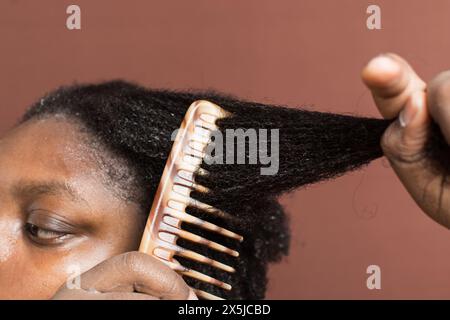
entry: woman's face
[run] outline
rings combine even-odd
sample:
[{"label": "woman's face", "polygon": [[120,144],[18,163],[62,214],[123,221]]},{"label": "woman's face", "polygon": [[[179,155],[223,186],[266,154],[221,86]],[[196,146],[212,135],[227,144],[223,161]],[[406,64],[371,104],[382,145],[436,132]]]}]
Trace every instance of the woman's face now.
[{"label": "woman's face", "polygon": [[0,141],[0,299],[9,298],[50,298],[68,277],[87,270],[102,261],[114,255],[124,252],[134,250],[138,247],[143,225],[143,221],[136,204],[128,203],[116,197],[105,181],[104,174],[96,162],[89,147],[82,143],[76,126],[63,118],[53,117],[45,119],[30,121],[19,126],[5,135]]}]

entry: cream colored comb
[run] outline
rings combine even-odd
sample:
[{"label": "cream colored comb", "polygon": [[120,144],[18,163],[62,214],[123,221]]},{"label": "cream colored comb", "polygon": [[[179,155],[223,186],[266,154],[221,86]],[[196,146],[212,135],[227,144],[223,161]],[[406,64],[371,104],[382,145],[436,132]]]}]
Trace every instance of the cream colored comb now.
[{"label": "cream colored comb", "polygon": [[[150,254],[164,262],[182,275],[215,285],[226,290],[232,290],[230,285],[200,272],[183,267],[173,256],[178,256],[215,267],[227,272],[235,272],[234,268],[190,250],[185,249],[176,244],[179,237],[224,253],[237,257],[239,253],[218,243],[209,240],[182,229],[181,224],[185,222],[239,241],[243,240],[242,236],[216,225],[186,213],[186,207],[190,206],[198,208],[213,215],[220,216],[224,215],[220,210],[191,198],[190,194],[192,190],[207,192],[207,188],[197,184],[194,180],[195,173],[202,172],[200,166],[205,155],[205,150],[211,138],[213,131],[217,129],[215,122],[218,118],[226,117],[226,112],[218,106],[210,102],[202,100],[195,102],[190,106],[178,131],[157,190],[142,238],[139,251]],[[221,299],[221,298],[201,290],[194,290],[198,297],[205,299]]]}]

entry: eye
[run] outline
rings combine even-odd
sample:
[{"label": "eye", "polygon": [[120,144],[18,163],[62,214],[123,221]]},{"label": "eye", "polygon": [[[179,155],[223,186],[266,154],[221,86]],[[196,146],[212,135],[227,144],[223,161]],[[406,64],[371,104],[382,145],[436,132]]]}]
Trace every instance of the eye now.
[{"label": "eye", "polygon": [[29,223],[27,223],[25,228],[27,232],[32,239],[37,241],[40,242],[52,242],[60,240],[64,237],[68,235],[67,233],[51,230],[45,229],[33,224]]}]

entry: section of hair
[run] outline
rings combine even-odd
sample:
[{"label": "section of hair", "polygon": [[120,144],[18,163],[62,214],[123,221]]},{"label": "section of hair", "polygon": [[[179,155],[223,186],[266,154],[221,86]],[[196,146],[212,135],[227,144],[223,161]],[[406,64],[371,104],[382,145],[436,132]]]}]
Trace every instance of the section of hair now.
[{"label": "section of hair", "polygon": [[[231,129],[242,129],[247,130],[263,128],[268,130],[267,140],[260,140],[270,151],[271,141],[270,130],[275,129],[279,130],[279,168],[277,174],[261,175],[261,168],[267,166],[260,163],[256,165],[242,164],[203,164],[203,168],[208,171],[208,176],[197,176],[197,181],[208,186],[212,186],[210,195],[217,202],[213,204],[222,207],[229,205],[228,199],[238,195],[237,202],[233,202],[237,209],[242,203],[251,203],[260,197],[273,197],[289,190],[339,176],[344,173],[358,168],[381,156],[380,137],[390,122],[385,120],[349,116],[254,104],[241,105],[225,104],[221,106],[231,112],[233,116],[217,121],[221,132]],[[249,160],[251,147],[245,147],[245,158]],[[236,138],[232,152],[241,146]],[[259,152],[259,144],[256,151]]]}]

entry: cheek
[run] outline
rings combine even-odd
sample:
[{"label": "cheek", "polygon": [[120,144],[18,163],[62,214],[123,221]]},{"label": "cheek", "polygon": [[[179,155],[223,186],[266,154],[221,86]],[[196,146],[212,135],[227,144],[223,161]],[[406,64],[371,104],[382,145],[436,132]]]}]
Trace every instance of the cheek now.
[{"label": "cheek", "polygon": [[21,256],[21,239],[22,235],[21,228],[22,224],[19,220],[8,218],[7,216],[0,219],[0,298],[7,298],[11,296],[14,297],[17,290],[18,282],[21,280],[17,273],[17,266]]},{"label": "cheek", "polygon": [[116,250],[105,242],[96,243],[95,241],[87,241],[85,245],[81,245],[70,250],[65,251],[58,249],[44,249],[33,246],[19,237],[13,240],[6,240],[2,232],[0,235],[0,244],[9,243],[7,251],[2,245],[0,251],[4,258],[0,263],[0,299],[48,299],[52,297],[59,288],[67,283],[72,286],[75,282],[70,280],[90,269],[99,263],[117,254]]},{"label": "cheek", "polygon": [[15,252],[17,244],[21,236],[21,229],[22,225],[21,221],[16,221],[3,219],[0,223],[0,267],[9,260]]},{"label": "cheek", "polygon": [[2,218],[0,221],[0,299],[31,298],[38,298],[41,290],[38,284],[39,280],[38,275],[34,270],[32,261],[28,258],[28,252],[24,240],[20,222],[14,222],[8,219]]}]

